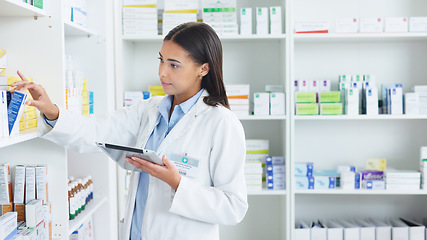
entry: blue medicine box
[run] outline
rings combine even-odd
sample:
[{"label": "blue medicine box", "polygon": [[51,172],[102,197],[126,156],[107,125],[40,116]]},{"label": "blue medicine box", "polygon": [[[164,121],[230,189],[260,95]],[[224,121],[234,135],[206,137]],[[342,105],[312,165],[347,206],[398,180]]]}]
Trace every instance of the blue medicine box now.
[{"label": "blue medicine box", "polygon": [[295,176],[304,176],[309,177],[313,176],[313,163],[311,162],[296,162],[295,165]]}]

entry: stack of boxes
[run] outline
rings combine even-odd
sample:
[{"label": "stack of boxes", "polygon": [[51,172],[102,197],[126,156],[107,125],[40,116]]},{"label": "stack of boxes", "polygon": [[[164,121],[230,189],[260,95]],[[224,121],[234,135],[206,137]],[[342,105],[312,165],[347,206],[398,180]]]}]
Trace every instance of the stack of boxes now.
[{"label": "stack of boxes", "polygon": [[[12,184],[9,164],[4,164],[0,166],[0,199],[1,207],[0,228],[3,227],[2,219],[13,215],[15,231],[11,235],[26,236],[34,236],[30,239],[52,239],[52,217],[51,204],[48,200],[48,183],[47,166],[27,166],[17,165],[15,169],[14,186],[14,190],[12,195]],[[5,236],[5,232],[0,231],[1,236]]]},{"label": "stack of boxes", "polygon": [[226,0],[228,1],[220,0],[222,1],[214,0],[202,0],[203,8],[203,12],[202,14],[203,22],[208,24],[215,30],[218,35],[237,35],[238,33],[237,17],[236,8],[236,0]]},{"label": "stack of boxes", "polygon": [[267,189],[272,190],[281,190],[285,189],[286,185],[286,170],[284,158],[281,156],[267,156],[265,162],[266,160],[266,183]]},{"label": "stack of boxes", "polygon": [[94,113],[94,93],[91,91],[87,91],[87,81],[85,78],[83,81],[82,101],[82,114],[83,116],[87,116]]},{"label": "stack of boxes", "polygon": [[66,0],[63,2],[64,14],[64,18],[65,22],[73,22],[84,27],[88,27],[87,6],[87,0],[77,0],[79,1],[71,0]]},{"label": "stack of boxes", "polygon": [[158,35],[158,15],[156,5],[158,0],[123,0],[123,35],[128,36],[135,35],[154,36]]},{"label": "stack of boxes", "polygon": [[420,164],[421,182],[421,189],[427,189],[427,147],[421,147],[420,150]]},{"label": "stack of boxes", "polygon": [[237,115],[238,116],[248,116],[249,114],[249,98],[250,88],[249,84],[246,84],[242,85],[226,85],[225,87],[227,96],[231,111]]},{"label": "stack of boxes", "polygon": [[378,89],[375,84],[375,75],[339,75],[339,89],[341,92],[344,99],[344,111],[346,115],[357,115],[361,114],[372,115],[378,115]]},{"label": "stack of boxes", "polygon": [[381,101],[382,105],[382,114],[386,114],[399,115],[403,114],[403,88],[402,84],[383,84],[382,87],[382,91],[381,93],[382,97]]},{"label": "stack of boxes", "polygon": [[[330,92],[331,90],[330,80],[315,80],[311,81],[305,80],[295,80],[294,85],[295,96],[296,108],[296,115],[319,115],[319,106],[318,102],[319,96],[318,94],[321,93]],[[330,107],[327,103],[324,108],[324,114],[328,112]],[[328,98],[330,98],[329,94],[325,94],[323,98],[324,101],[329,101]]]},{"label": "stack of boxes", "polygon": [[285,115],[285,94],[281,85],[266,85],[265,90],[267,92],[260,92],[254,93],[254,115]]},{"label": "stack of boxes", "polygon": [[[0,85],[5,85],[0,87],[0,137],[7,137],[18,133],[24,130],[37,127],[37,112],[35,107],[25,105],[25,99],[32,99],[32,96],[30,95],[28,90],[24,91],[21,100],[24,102],[21,102],[19,108],[15,108],[16,112],[12,115],[8,113],[10,109],[9,110],[10,102],[13,95],[6,91],[12,90],[11,84],[21,81],[20,77],[5,76],[5,71],[7,67],[7,53],[5,49],[0,49]],[[33,78],[27,78],[29,82],[33,82]],[[16,97],[22,94],[18,93]],[[11,123],[13,127],[11,132]]]},{"label": "stack of boxes", "polygon": [[405,93],[405,99],[404,103],[405,109],[404,107],[405,114],[427,114],[427,85],[418,85],[414,86],[414,92],[412,93]]},{"label": "stack of boxes", "polygon": [[163,25],[162,34],[166,36],[169,32],[171,30],[178,25],[183,23],[190,22],[197,22],[197,13],[199,8],[198,5],[198,0],[165,0],[165,4],[163,16],[163,21],[162,19]]},{"label": "stack of boxes", "polygon": [[266,157],[268,157],[269,149],[269,140],[247,139],[246,142],[246,151],[245,175],[247,183],[248,190],[261,190],[263,185],[263,180],[266,176],[265,169]]},{"label": "stack of boxes", "polygon": [[421,173],[416,171],[387,170],[385,173],[385,179],[386,189],[389,190],[418,190],[420,189],[421,179]]},{"label": "stack of boxes", "polygon": [[[281,34],[282,32],[282,20],[281,7],[279,6],[273,6],[269,8],[265,7],[257,7],[256,10],[256,34],[259,35],[277,34]],[[269,21],[270,19],[270,23],[269,25]]]},{"label": "stack of boxes", "polygon": [[311,162],[297,162],[295,165],[295,185],[296,189],[334,189],[336,185],[336,171],[332,171],[323,170],[319,171],[314,169],[314,164]]},{"label": "stack of boxes", "polygon": [[295,165],[295,188],[298,189],[314,189],[314,180],[313,173],[314,167],[312,162],[296,162]]},{"label": "stack of boxes", "polygon": [[66,72],[66,83],[65,81],[66,89],[66,108],[74,113],[84,115],[82,116],[87,116],[94,113],[94,93],[87,90],[87,79],[85,78],[83,73],[74,69],[74,58],[71,56],[66,56],[65,66]]}]

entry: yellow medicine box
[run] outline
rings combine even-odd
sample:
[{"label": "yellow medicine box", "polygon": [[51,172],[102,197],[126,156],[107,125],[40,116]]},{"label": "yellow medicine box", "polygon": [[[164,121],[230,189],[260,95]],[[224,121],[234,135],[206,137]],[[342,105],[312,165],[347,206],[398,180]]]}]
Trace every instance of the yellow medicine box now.
[{"label": "yellow medicine box", "polygon": [[20,131],[37,127],[37,125],[38,119],[31,119],[33,120],[23,121],[25,122],[20,122]]}]

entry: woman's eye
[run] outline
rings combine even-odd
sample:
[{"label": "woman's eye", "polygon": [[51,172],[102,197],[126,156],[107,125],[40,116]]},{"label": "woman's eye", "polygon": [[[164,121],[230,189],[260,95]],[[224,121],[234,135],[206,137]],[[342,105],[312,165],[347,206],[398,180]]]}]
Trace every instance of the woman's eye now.
[{"label": "woman's eye", "polygon": [[178,66],[174,64],[171,64],[172,69],[173,68],[177,68]]},{"label": "woman's eye", "polygon": [[157,58],[159,59],[161,63],[163,63],[163,59],[161,58]]}]

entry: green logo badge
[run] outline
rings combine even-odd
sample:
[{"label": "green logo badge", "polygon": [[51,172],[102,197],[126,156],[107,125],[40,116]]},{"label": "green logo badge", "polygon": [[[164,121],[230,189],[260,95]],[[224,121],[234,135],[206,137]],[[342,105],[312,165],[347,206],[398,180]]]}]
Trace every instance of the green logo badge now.
[{"label": "green logo badge", "polygon": [[188,161],[188,159],[184,157],[183,159],[182,157],[182,162],[185,163],[189,162]]}]

